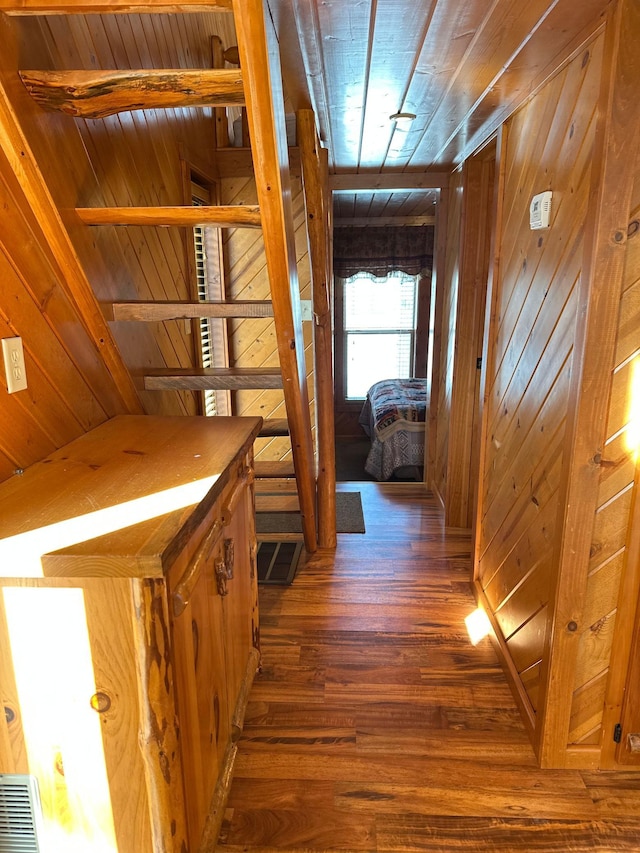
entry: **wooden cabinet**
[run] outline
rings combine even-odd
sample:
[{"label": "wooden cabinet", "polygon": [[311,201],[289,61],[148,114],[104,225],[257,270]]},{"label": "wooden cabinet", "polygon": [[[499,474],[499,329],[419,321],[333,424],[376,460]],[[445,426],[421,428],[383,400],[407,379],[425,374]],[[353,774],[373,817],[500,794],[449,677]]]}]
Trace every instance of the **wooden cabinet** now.
[{"label": "wooden cabinet", "polygon": [[0,723],[0,773],[32,773],[38,780],[44,815],[44,833],[54,849],[116,851],[195,851],[219,829],[248,690],[258,664],[258,629],[252,444],[261,422],[259,418],[163,418],[127,416],[112,420],[0,486],[0,694],[5,712]]}]

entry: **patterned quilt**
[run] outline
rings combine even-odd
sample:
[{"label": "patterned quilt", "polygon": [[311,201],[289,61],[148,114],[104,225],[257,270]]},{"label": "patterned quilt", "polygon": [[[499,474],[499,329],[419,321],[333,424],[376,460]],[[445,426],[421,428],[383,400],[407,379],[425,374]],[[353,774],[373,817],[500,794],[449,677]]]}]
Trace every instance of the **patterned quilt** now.
[{"label": "patterned quilt", "polygon": [[422,431],[424,427],[418,425],[425,422],[426,414],[426,379],[395,379],[393,380],[384,380],[374,384],[369,390],[367,396],[371,409],[371,421],[376,435],[380,440],[384,440],[399,429],[407,429],[411,431]]},{"label": "patterned quilt", "polygon": [[364,468],[379,481],[387,480],[402,468],[402,476],[407,476],[406,468],[420,469],[424,462],[426,406],[426,379],[404,379],[400,380],[385,380],[375,384],[370,388],[358,421],[371,439],[371,449]]}]

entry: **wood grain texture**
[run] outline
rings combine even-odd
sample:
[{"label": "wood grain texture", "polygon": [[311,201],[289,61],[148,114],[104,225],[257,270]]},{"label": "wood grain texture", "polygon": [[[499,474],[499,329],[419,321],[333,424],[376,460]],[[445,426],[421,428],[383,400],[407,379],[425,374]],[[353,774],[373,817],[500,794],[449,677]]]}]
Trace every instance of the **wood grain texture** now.
[{"label": "wood grain texture", "polygon": [[114,303],[111,307],[114,320],[138,320],[155,321],[168,319],[214,317],[243,317],[272,316],[273,310],[270,301],[252,301],[194,302],[183,301],[179,302],[158,301],[152,302],[126,302]]},{"label": "wood grain texture", "polygon": [[[543,671],[545,714],[540,740],[542,761],[554,763],[565,748],[571,704],[562,682],[575,673],[579,652],[588,584],[585,560],[590,556],[589,539],[594,527],[594,512],[598,506],[599,461],[605,437],[613,365],[625,260],[625,239],[638,158],[629,158],[621,153],[621,140],[640,132],[640,113],[630,81],[638,72],[637,55],[631,46],[640,32],[640,18],[636,5],[621,1],[611,13],[606,30],[604,71],[599,99],[599,117],[594,140],[594,168],[585,242],[583,269],[578,296],[578,309],[584,320],[577,328],[574,364],[569,397],[566,458],[560,492],[559,523],[563,524],[562,538],[555,541],[554,558],[558,566],[558,582],[553,596],[554,622],[563,627],[575,620],[580,631],[560,630],[550,644]],[[589,669],[593,681],[601,674],[609,655],[604,647],[594,652],[593,643],[582,643],[583,659],[593,656],[590,667],[583,666],[583,679]],[[616,524],[603,522],[598,534],[609,540],[602,552],[612,554],[624,541],[625,533],[616,540]],[[612,622],[607,613],[594,633],[605,638]]]},{"label": "wood grain texture", "polygon": [[445,530],[440,509],[432,497],[373,483],[343,486],[361,491],[367,530],[365,535],[339,535],[336,554],[321,551],[303,562],[291,587],[260,589],[262,668],[252,691],[218,850],[305,851],[438,851],[495,849],[511,853],[522,850],[632,851],[640,830],[637,796],[640,779],[632,774],[583,774],[574,770],[540,771],[491,643],[486,639],[474,648],[469,644],[461,618],[475,606],[469,587],[471,543],[469,534]]},{"label": "wood grain texture", "polygon": [[297,130],[300,149],[308,236],[313,299],[314,364],[316,408],[317,495],[318,507],[318,547],[336,547],[336,474],[333,365],[333,335],[330,234],[330,218],[331,194],[327,190],[326,160],[317,133],[314,112],[300,109],[297,114]]},{"label": "wood grain texture", "polygon": [[[486,370],[480,504],[476,534],[477,574],[510,661],[520,675],[513,675],[521,690],[523,705],[540,709],[540,663],[544,658],[554,573],[551,561],[557,528],[558,492],[560,484],[577,305],[575,288],[582,260],[584,226],[590,189],[589,170],[595,130],[594,117],[602,66],[602,39],[598,40],[549,82],[509,123],[505,151],[501,230],[497,238],[498,276],[493,282]],[[547,182],[561,195],[549,232],[529,231],[528,209],[524,203]],[[563,205],[563,186],[571,196],[571,205]],[[538,128],[536,135],[526,132],[532,121]]]},{"label": "wood grain texture", "polygon": [[228,207],[219,205],[212,207],[199,207],[167,206],[160,207],[76,208],[75,213],[85,225],[143,226],[192,228],[203,223],[220,228],[261,228],[260,210],[255,207]]},{"label": "wood grain texture", "polygon": [[[74,221],[74,207],[178,205],[184,203],[178,144],[188,139],[189,152],[213,174],[215,170],[210,147],[211,115],[205,110],[148,110],[87,122],[45,112],[33,105],[15,73],[20,62],[64,70],[77,68],[210,67],[210,36],[218,27],[216,14],[204,13],[196,19],[158,16],[58,16],[36,19],[3,19],[1,35],[6,61],[7,90],[54,201],[59,208],[81,264],[99,302],[121,299],[189,299],[192,295],[187,277],[186,245],[178,229],[102,229],[91,232]],[[43,365],[55,363],[58,380],[71,376],[74,369],[86,375],[90,387],[98,385],[97,397],[109,414],[117,411],[107,397],[112,380],[106,375],[91,378],[91,360],[100,365],[100,352],[88,353],[78,326],[73,324],[61,303],[62,285],[52,288],[52,272],[34,272],[40,249],[27,262],[18,254],[15,242],[11,254],[69,355],[64,358],[72,363],[62,369],[58,355],[51,361],[45,351],[36,359]],[[127,367],[138,377],[147,365],[194,365],[193,336],[185,333],[185,324],[169,321],[135,329],[130,323],[108,325]],[[193,393],[146,393],[139,378],[134,384],[148,413],[196,413],[199,402]],[[29,334],[22,321],[17,332],[22,334],[27,352],[34,351],[36,341],[48,338]],[[45,242],[37,224],[30,245],[31,251]],[[85,408],[87,391],[79,388],[73,399]],[[54,390],[40,400],[51,399],[53,408],[59,409]],[[3,295],[5,310],[13,303]],[[59,156],[49,157],[53,144]],[[56,263],[46,249],[49,264]]]},{"label": "wood grain texture", "polygon": [[241,71],[232,69],[189,71],[164,69],[159,70],[134,69],[126,71],[26,71],[20,71],[21,80],[36,103],[44,109],[59,111],[70,116],[96,119],[136,109],[160,109],[176,107],[235,106],[244,104],[244,98]]}]

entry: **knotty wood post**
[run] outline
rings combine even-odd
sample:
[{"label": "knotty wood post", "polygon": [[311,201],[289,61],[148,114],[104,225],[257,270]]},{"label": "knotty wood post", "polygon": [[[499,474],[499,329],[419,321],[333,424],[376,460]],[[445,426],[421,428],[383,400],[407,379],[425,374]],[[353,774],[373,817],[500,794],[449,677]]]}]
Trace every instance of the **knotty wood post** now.
[{"label": "knotty wood post", "polygon": [[434,313],[434,323],[433,352],[431,374],[428,378],[428,393],[427,434],[425,444],[425,464],[424,481],[427,488],[432,490],[440,497],[436,482],[438,403],[441,372],[441,351],[445,269],[449,204],[449,184],[440,188],[439,200],[436,209],[436,218],[434,240],[435,272],[435,287],[432,296],[432,309]]},{"label": "knotty wood post", "polygon": [[296,260],[283,97],[277,40],[271,26],[266,27],[264,0],[245,0],[234,4],[240,62],[243,74],[258,197],[262,218],[266,260],[270,283],[277,340],[301,512],[303,532],[306,550],[313,553],[317,547],[316,520],[316,488],[310,414]]},{"label": "knotty wood post", "polygon": [[608,17],[597,126],[592,163],[592,180],[585,238],[585,255],[579,289],[578,318],[571,379],[563,472],[559,493],[559,511],[553,563],[556,568],[556,585],[552,597],[543,660],[536,745],[542,767],[568,766],[568,739],[575,671],[587,585],[587,568],[597,501],[601,453],[603,449],[627,236],[627,224],[637,160],[637,146],[630,142],[640,135],[640,100],[637,94],[637,82],[640,77],[640,55],[636,49],[640,33],[640,8],[635,0],[619,0]]},{"label": "knotty wood post", "polygon": [[332,326],[329,271],[328,222],[326,211],[329,200],[324,192],[323,165],[320,155],[320,144],[316,130],[313,110],[299,110],[297,114],[297,136],[300,149],[313,296],[315,369],[316,401],[316,438],[318,462],[318,534],[320,547],[336,547],[336,487],[334,410],[333,405]]}]

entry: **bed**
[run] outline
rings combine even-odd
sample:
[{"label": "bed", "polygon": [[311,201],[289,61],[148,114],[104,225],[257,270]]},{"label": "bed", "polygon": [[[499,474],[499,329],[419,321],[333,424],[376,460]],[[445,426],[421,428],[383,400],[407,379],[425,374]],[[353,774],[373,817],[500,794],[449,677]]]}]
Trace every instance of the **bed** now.
[{"label": "bed", "polygon": [[364,469],[377,480],[384,481],[393,478],[421,480],[423,475],[427,400],[426,379],[390,379],[375,383],[369,390],[358,421],[372,442]]}]

